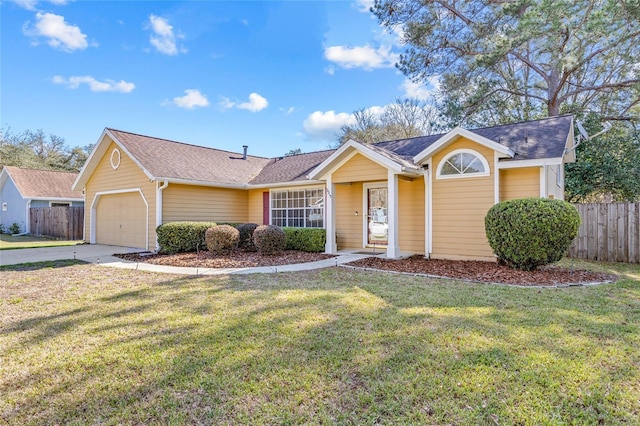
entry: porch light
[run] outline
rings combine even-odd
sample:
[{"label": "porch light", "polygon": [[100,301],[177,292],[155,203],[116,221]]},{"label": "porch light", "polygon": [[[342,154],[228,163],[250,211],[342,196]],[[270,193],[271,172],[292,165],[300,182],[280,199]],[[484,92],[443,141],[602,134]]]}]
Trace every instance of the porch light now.
[{"label": "porch light", "polygon": [[356,209],[355,214],[355,216],[358,216],[358,212]]}]

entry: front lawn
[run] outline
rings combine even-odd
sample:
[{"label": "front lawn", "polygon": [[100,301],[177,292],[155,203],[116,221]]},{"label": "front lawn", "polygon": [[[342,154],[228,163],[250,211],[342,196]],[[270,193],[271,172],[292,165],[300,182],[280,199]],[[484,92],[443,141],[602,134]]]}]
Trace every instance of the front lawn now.
[{"label": "front lawn", "polygon": [[37,236],[31,236],[27,235],[19,236],[14,236],[6,234],[0,234],[0,250],[31,248],[53,247],[58,246],[76,245],[83,242],[81,241],[57,240],[52,238]]},{"label": "front lawn", "polygon": [[434,424],[637,424],[640,420],[640,266],[595,265],[604,270],[617,269],[627,277],[609,285],[560,289],[519,288],[334,268],[302,273],[208,277],[164,275],[92,265],[58,265],[22,270],[3,268],[0,292],[0,423],[13,424]]}]

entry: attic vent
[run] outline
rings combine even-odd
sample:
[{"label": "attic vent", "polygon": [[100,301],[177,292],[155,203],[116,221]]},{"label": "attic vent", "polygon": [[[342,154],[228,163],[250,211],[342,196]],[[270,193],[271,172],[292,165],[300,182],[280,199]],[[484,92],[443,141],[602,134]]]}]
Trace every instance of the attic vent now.
[{"label": "attic vent", "polygon": [[243,160],[246,160],[247,158],[248,145],[243,145]]}]

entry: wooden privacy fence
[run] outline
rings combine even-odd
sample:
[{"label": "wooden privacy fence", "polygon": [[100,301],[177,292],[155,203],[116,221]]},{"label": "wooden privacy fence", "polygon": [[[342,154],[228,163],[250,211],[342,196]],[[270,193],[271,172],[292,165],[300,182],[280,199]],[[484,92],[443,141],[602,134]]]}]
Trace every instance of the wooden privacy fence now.
[{"label": "wooden privacy fence", "polygon": [[613,203],[609,204],[574,204],[578,211],[582,220],[578,235],[569,251],[569,257],[614,262],[640,263],[640,203]]},{"label": "wooden privacy fence", "polygon": [[30,208],[30,233],[33,235],[41,235],[70,240],[80,240],[83,238],[84,216],[84,207],[74,207],[61,206],[57,207],[46,207]]}]

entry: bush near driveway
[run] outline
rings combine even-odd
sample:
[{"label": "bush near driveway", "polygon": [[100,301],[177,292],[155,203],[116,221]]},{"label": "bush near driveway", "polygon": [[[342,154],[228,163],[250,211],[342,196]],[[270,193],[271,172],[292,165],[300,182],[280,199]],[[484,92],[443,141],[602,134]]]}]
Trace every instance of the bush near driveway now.
[{"label": "bush near driveway", "polygon": [[186,252],[206,250],[205,235],[207,229],[217,225],[215,222],[171,222],[158,226],[156,230],[160,252],[169,254],[181,252]]},{"label": "bush near driveway", "polygon": [[567,252],[573,240],[577,235],[581,219],[575,207],[565,201],[540,198],[528,198],[504,201],[493,206],[485,216],[485,224],[486,234],[490,245],[500,262],[516,269],[533,270],[541,266],[559,261]]}]

